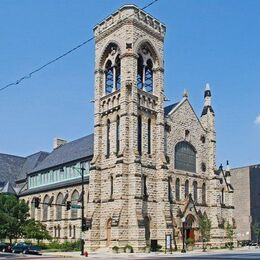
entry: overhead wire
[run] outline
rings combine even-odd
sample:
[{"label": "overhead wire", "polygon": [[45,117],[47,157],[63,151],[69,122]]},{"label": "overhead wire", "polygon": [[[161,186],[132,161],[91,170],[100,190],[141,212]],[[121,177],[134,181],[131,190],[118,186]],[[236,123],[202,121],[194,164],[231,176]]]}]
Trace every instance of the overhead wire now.
[{"label": "overhead wire", "polygon": [[[27,79],[29,79],[36,73],[37,73],[45,68],[50,65],[54,63],[80,48],[93,40],[94,40],[95,37],[94,36],[79,44],[73,48],[59,56],[51,60],[43,65],[39,67],[27,74],[15,81],[4,86],[0,88],[0,91],[2,91],[12,86],[16,86],[20,84],[23,81]],[[160,0],[153,0],[142,8],[141,9],[141,10],[145,10],[146,9],[155,3],[159,1]],[[123,21],[135,14],[133,14],[129,16],[122,20]]]}]

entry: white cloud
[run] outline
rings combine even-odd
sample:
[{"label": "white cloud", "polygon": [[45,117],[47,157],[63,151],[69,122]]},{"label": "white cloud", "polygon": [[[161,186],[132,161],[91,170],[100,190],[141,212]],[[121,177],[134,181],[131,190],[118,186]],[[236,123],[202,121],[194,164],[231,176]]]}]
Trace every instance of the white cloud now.
[{"label": "white cloud", "polygon": [[260,115],[258,115],[255,120],[254,122],[256,125],[260,125]]}]

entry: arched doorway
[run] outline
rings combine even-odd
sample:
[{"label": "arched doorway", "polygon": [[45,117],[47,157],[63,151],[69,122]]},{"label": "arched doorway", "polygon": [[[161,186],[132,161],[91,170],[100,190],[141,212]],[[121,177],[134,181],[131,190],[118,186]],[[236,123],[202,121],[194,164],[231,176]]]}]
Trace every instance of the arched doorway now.
[{"label": "arched doorway", "polygon": [[150,220],[148,216],[146,216],[145,218],[144,216],[144,220],[145,236],[146,244],[149,245],[150,245]]},{"label": "arched doorway", "polygon": [[107,221],[106,234],[107,242],[107,246],[110,246],[111,242],[111,233],[112,219],[111,218]]},{"label": "arched doorway", "polygon": [[185,229],[186,235],[185,233],[186,237],[186,241],[188,239],[191,239],[195,241],[194,227],[193,224],[194,226],[195,217],[193,215],[189,214],[188,216],[187,214],[186,221],[186,225]]}]

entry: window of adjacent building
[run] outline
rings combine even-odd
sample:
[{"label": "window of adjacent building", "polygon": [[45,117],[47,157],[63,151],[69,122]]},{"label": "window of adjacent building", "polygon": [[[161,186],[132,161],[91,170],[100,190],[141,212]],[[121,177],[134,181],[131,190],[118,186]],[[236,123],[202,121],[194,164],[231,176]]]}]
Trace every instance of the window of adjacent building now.
[{"label": "window of adjacent building", "polygon": [[175,147],[175,168],[181,170],[192,172],[196,172],[196,153],[194,148],[193,147],[193,146],[186,142],[179,142]]},{"label": "window of adjacent building", "polygon": [[42,219],[43,221],[47,221],[48,219],[48,212],[49,206],[48,204],[50,199],[48,195],[47,194],[44,198],[43,203],[43,208],[42,206],[43,212]]},{"label": "window of adjacent building", "polygon": [[142,120],[141,116],[138,116],[138,150],[140,156],[142,153]]},{"label": "window of adjacent building", "polygon": [[120,118],[121,117],[117,116],[116,125],[116,153],[118,154],[120,150]]},{"label": "window of adjacent building", "polygon": [[175,186],[176,191],[176,195],[175,196],[177,201],[181,200],[180,199],[180,180],[178,177],[176,180],[176,185],[175,183],[176,188]]},{"label": "window of adjacent building", "polygon": [[186,199],[189,195],[189,182],[187,179],[185,182],[185,197]]},{"label": "window of adjacent building", "polygon": [[148,154],[151,154],[151,141],[152,143],[151,138],[151,120],[149,117],[148,122],[148,130],[147,128],[148,132],[147,134],[148,142]]},{"label": "window of adjacent building", "polygon": [[107,123],[107,132],[106,136],[107,140],[107,157],[109,157],[110,153],[110,121],[108,118]]},{"label": "window of adjacent building", "polygon": [[202,203],[205,204],[206,204],[206,185],[207,184],[203,183],[202,188]]},{"label": "window of adjacent building", "polygon": [[[79,192],[77,190],[73,190],[75,191],[72,193],[71,199],[71,203],[72,205],[74,204],[78,204],[79,196]],[[78,210],[74,208],[71,208],[71,217],[72,219],[76,219],[78,216]]]},{"label": "window of adjacent building", "polygon": [[193,184],[193,196],[194,202],[197,202],[198,200],[198,186],[196,181],[194,181]]},{"label": "window of adjacent building", "polygon": [[56,206],[56,218],[57,220],[61,220],[62,218],[62,207],[61,205],[63,201],[63,194],[61,193],[59,193],[56,200],[56,204],[59,204],[57,205]]}]

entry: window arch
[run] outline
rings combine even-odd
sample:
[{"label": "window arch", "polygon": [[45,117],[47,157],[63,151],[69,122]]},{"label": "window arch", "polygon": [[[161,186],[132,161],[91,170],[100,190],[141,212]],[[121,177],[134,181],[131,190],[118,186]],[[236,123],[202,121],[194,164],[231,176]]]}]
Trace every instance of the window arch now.
[{"label": "window arch", "polygon": [[150,93],[154,92],[153,91],[153,65],[153,60],[148,46],[147,45],[143,45],[140,49],[138,54],[137,69],[137,87],[140,89],[142,89]]},{"label": "window arch", "polygon": [[138,150],[140,156],[142,153],[142,117],[140,116],[138,116]]},{"label": "window arch", "polygon": [[[74,190],[73,194],[72,192],[71,200],[71,204],[77,204],[79,199],[79,192],[76,190]],[[71,208],[71,217],[72,219],[76,219],[78,216],[78,210],[74,208]]]},{"label": "window arch", "polygon": [[147,132],[148,144],[148,154],[151,154],[151,120],[149,117],[148,122],[148,126],[147,131],[148,133]]},{"label": "window arch", "polygon": [[116,125],[116,153],[118,154],[120,150],[120,118],[121,117],[117,116]]},{"label": "window arch", "polygon": [[189,182],[187,179],[185,182],[185,197],[186,199],[189,195]]},{"label": "window arch", "polygon": [[176,188],[175,187],[176,191],[176,196],[175,196],[177,201],[181,200],[180,199],[180,180],[178,177],[176,180],[176,186],[175,184]]},{"label": "window arch", "polygon": [[63,194],[61,193],[59,193],[56,199],[56,204],[60,204],[58,205],[56,205],[56,220],[61,220],[62,218],[62,207],[61,205],[63,201]]},{"label": "window arch", "polygon": [[194,202],[197,202],[198,198],[198,188],[197,181],[194,181],[193,184],[193,198]]},{"label": "window arch", "polygon": [[43,203],[44,203],[43,206],[43,212],[42,219],[43,221],[47,221],[48,219],[48,213],[49,205],[48,205],[50,198],[47,194],[44,198]]},{"label": "window arch", "polygon": [[107,143],[107,148],[106,146],[107,149],[107,153],[106,154],[108,158],[110,154],[110,121],[108,118],[107,123],[107,131],[106,135]]},{"label": "window arch", "polygon": [[202,204],[206,204],[206,185],[204,182],[202,185]]},{"label": "window arch", "polygon": [[179,142],[175,147],[175,168],[181,170],[192,172],[196,172],[196,152],[193,146],[190,144],[186,142]]}]

